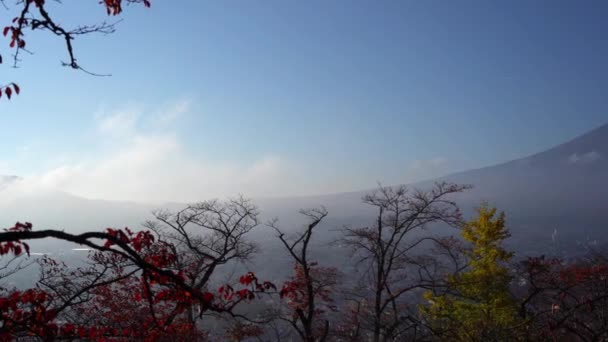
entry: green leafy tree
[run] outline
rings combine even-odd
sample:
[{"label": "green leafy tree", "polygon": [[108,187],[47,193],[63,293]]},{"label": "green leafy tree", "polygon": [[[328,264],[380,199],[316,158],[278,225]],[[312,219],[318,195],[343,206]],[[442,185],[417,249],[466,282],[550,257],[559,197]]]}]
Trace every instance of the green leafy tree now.
[{"label": "green leafy tree", "polygon": [[428,320],[430,329],[442,340],[459,341],[499,341],[516,339],[512,331],[519,325],[516,302],[509,292],[512,276],[507,266],[513,254],[502,247],[503,241],[510,236],[505,224],[505,213],[496,214],[497,210],[484,204],[477,211],[477,217],[462,227],[462,238],[471,245],[464,252],[468,259],[468,266],[464,271],[449,276],[444,291],[427,291],[424,296],[430,304],[421,308],[423,316]]}]

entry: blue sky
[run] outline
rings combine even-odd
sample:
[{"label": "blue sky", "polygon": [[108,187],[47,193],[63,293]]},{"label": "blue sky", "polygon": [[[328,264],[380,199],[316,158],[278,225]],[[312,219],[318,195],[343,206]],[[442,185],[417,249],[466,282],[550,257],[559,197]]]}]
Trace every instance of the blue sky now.
[{"label": "blue sky", "polygon": [[[229,195],[238,192],[258,197],[324,193],[369,188],[377,184],[406,182],[460,170],[489,165],[540,151],[608,122],[608,2],[602,1],[222,1],[152,1],[152,8],[128,7],[115,35],[85,37],[75,42],[79,63],[92,71],[114,75],[101,79],[58,66],[66,54],[59,40],[35,33],[26,38],[35,55],[25,56],[19,70],[3,67],[3,77],[19,83],[23,93],[10,102],[0,102],[0,173],[17,174],[82,196],[98,198],[195,200],[200,197]],[[107,19],[96,1],[67,0],[51,9],[67,26]]]}]

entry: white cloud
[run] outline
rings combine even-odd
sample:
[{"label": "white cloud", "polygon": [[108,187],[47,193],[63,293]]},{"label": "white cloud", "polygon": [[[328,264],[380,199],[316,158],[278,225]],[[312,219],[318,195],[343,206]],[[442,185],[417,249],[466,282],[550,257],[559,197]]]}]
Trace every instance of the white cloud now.
[{"label": "white cloud", "polygon": [[600,159],[601,159],[602,155],[599,153],[595,151],[591,151],[580,155],[576,153],[573,154],[568,157],[568,162],[574,164],[582,164],[594,162]]},{"label": "white cloud", "polygon": [[142,115],[143,109],[136,107],[132,107],[119,110],[109,114],[102,112],[95,115],[101,117],[98,123],[97,129],[100,134],[109,137],[121,137],[130,135],[135,132],[137,120]]},{"label": "white cloud", "polygon": [[[56,189],[87,198],[116,200],[155,201],[195,201],[203,199],[236,195],[241,193],[247,196],[267,196],[284,195],[294,189],[286,162],[277,155],[262,155],[256,160],[246,163],[230,161],[209,161],[202,155],[187,155],[178,134],[169,125],[189,110],[189,102],[183,101],[146,117],[142,108],[132,107],[111,112],[102,112],[96,116],[97,127],[95,131],[98,136],[99,146],[90,146],[96,153],[69,160],[38,174],[28,177],[27,184],[19,185],[24,189]],[[147,127],[146,122],[153,128],[146,131],[140,127]]]}]

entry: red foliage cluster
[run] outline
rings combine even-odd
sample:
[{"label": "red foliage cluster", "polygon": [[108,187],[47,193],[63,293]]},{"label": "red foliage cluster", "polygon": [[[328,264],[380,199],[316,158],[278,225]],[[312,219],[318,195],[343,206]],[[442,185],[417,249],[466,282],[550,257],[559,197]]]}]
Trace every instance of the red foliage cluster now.
[{"label": "red foliage cluster", "polygon": [[246,287],[239,290],[236,290],[228,284],[221,286],[218,290],[219,298],[227,302],[231,302],[237,300],[254,300],[256,293],[264,293],[273,290],[277,290],[276,286],[272,283],[268,281],[260,282],[253,272],[249,272],[239,278],[239,283]]},{"label": "red foliage cluster", "polygon": [[6,333],[15,329],[22,329],[26,328],[30,334],[35,334],[41,336],[47,336],[53,333],[56,327],[46,323],[55,318],[55,312],[52,310],[47,310],[47,305],[49,301],[49,297],[47,293],[36,289],[31,289],[24,291],[15,291],[4,297],[0,297],[0,319],[5,323],[0,331],[0,340],[7,341],[14,339],[11,333]]},{"label": "red foliage cluster", "polygon": [[200,334],[191,323],[186,320],[181,314],[186,308],[186,303],[192,305],[191,299],[182,292],[169,291],[165,289],[154,292],[142,280],[135,277],[130,277],[113,283],[95,288],[92,292],[94,296],[92,301],[76,308],[79,317],[87,318],[90,325],[111,332],[111,336],[126,338],[133,340],[153,341],[167,337]]},{"label": "red foliage cluster", "polygon": [[[261,290],[257,291],[253,288],[235,290],[229,285],[224,285],[219,288],[219,296],[209,292],[203,292],[200,296],[204,302],[197,301],[192,294],[177,287],[151,285],[142,277],[132,277],[97,288],[92,292],[95,296],[93,301],[80,308],[78,312],[81,317],[92,316],[91,320],[99,327],[112,327],[122,332],[123,337],[152,341],[173,336],[205,336],[204,332],[197,330],[193,323],[184,314],[189,310],[196,309],[201,313],[207,310],[212,310],[220,312],[229,311],[239,302],[254,299],[256,293],[264,292],[265,283],[270,288],[275,287],[267,282],[260,284]],[[238,334],[252,336],[254,329],[242,327]],[[254,274],[250,273],[244,277],[256,279]],[[254,279],[248,286],[258,287]]]},{"label": "red foliage cluster", "polygon": [[[107,12],[108,15],[117,15],[121,13],[122,11],[122,0],[104,0],[99,2],[105,5]],[[140,2],[143,2],[144,6],[150,8],[151,4],[149,0],[144,0]],[[130,1],[133,2],[135,1]]]},{"label": "red foliage cluster", "polygon": [[[314,298],[322,303],[317,302],[315,309],[315,314],[321,314],[325,312],[324,306],[333,312],[337,309],[332,305],[333,301],[331,296],[336,280],[337,270],[333,268],[318,267],[316,262],[312,262],[309,266],[310,279]],[[290,306],[296,311],[308,308],[310,298],[307,287],[308,283],[302,266],[296,264],[294,267],[294,276],[288,281],[284,283],[279,293],[281,298],[286,298]],[[325,306],[319,305],[324,303]]]},{"label": "red foliage cluster", "polygon": [[[131,244],[134,250],[138,252],[145,248],[150,248],[153,244],[155,240],[154,236],[148,231],[141,231],[137,233],[132,232],[128,227],[123,230],[119,229],[118,230],[110,228],[106,230],[109,235],[126,244]],[[107,240],[104,246],[108,248],[115,244],[115,242],[111,240]]]},{"label": "red foliage cluster", "polygon": [[[24,249],[29,256],[29,251],[30,249],[28,244],[20,241],[21,240],[16,240],[12,241],[8,241],[4,243],[0,243],[0,255],[3,255],[11,253],[17,256],[21,255]],[[17,222],[13,227],[4,230],[10,232],[27,231],[31,231],[32,227],[32,224],[28,222],[24,223]]]},{"label": "red foliage cluster", "polygon": [[16,46],[20,48],[25,48],[25,40],[22,38],[24,34],[22,28],[23,26],[27,26],[28,20],[25,18],[16,17],[12,19],[12,23],[16,26],[6,26],[3,30],[3,35],[6,37],[10,32],[10,41],[9,45],[12,49]]},{"label": "red foliage cluster", "polygon": [[55,298],[47,292],[39,289],[29,289],[24,291],[13,291],[8,295],[0,298],[0,319],[3,323],[0,333],[0,341],[13,341],[18,336],[35,336],[45,340],[54,340],[58,338],[86,338],[98,341],[103,341],[111,337],[135,337],[134,333],[140,331],[136,329],[118,329],[95,325],[90,326],[68,323],[60,323],[57,319],[58,312],[52,305]]},{"label": "red foliage cluster", "polygon": [[571,339],[594,340],[602,340],[608,338],[608,322],[604,319],[605,313],[608,309],[608,263],[600,259],[566,265],[558,259],[530,258],[526,263],[527,280],[530,294],[526,302],[540,333],[557,340]]},{"label": "red foliage cluster", "polygon": [[[33,335],[44,339],[67,338],[87,338],[99,340],[110,337],[133,338],[155,341],[159,334],[176,334],[185,329],[192,331],[192,324],[174,318],[188,306],[193,305],[192,295],[174,280],[183,278],[170,278],[158,273],[164,267],[168,266],[172,260],[165,245],[154,242],[154,237],[150,232],[144,231],[135,233],[127,228],[123,230],[107,229],[108,239],[104,246],[109,251],[93,253],[90,257],[95,266],[100,266],[111,270],[111,277],[105,278],[94,273],[68,271],[51,259],[46,258],[41,262],[46,265],[51,278],[60,279],[56,285],[68,288],[76,287],[80,275],[93,274],[92,281],[82,289],[75,289],[68,301],[62,296],[55,296],[46,291],[35,289],[24,291],[13,291],[0,298],[0,319],[3,323],[0,332],[0,340],[13,340],[16,336]],[[136,273],[122,265],[126,260],[122,254],[116,253],[109,247],[118,243],[130,247],[133,252],[148,262],[154,269],[144,269]],[[83,317],[95,317],[84,324],[73,323],[59,324],[58,315],[68,307]],[[29,252],[28,245],[18,240],[10,240],[0,245],[2,254],[11,253],[17,256],[22,253],[22,247]],[[8,232],[29,232],[33,229],[30,223],[17,223],[14,227],[4,230]],[[92,300],[77,303],[69,302],[84,294],[92,296]],[[138,321],[134,324],[127,324],[133,322],[134,316]],[[146,304],[140,303],[144,299],[148,300]],[[203,295],[202,298],[213,299]]]},{"label": "red foliage cluster", "polygon": [[608,266],[603,264],[593,264],[591,265],[572,265],[564,267],[559,270],[559,275],[560,281],[564,282],[565,286],[574,286],[579,285],[602,278],[606,278],[608,275]]},{"label": "red foliage cluster", "polygon": [[[200,291],[187,285],[185,274],[188,270],[176,271],[176,256],[170,244],[159,240],[149,231],[134,232],[129,229],[108,229],[105,234],[101,233],[94,237],[106,236],[104,245],[98,245],[98,251],[89,255],[90,262],[88,268],[69,269],[65,264],[46,258],[41,259],[42,273],[42,289],[32,289],[24,291],[6,291],[6,295],[0,297],[0,340],[11,340],[21,336],[36,336],[45,340],[78,338],[98,340],[130,340],[155,341],[180,336],[190,340],[204,340],[205,333],[196,329],[191,312],[202,313],[209,310],[217,312],[231,312],[239,302],[255,300],[257,294],[268,293],[276,288],[271,282],[261,281],[251,272],[240,277],[239,282],[243,288],[236,289],[227,284],[220,287],[217,295],[207,290]],[[27,244],[14,239],[3,243],[0,249],[3,253],[21,254],[22,247],[29,251]],[[26,232],[33,235],[31,223],[17,223],[14,227],[4,230],[8,233]],[[254,327],[241,326],[235,334],[251,336],[256,334]]]}]

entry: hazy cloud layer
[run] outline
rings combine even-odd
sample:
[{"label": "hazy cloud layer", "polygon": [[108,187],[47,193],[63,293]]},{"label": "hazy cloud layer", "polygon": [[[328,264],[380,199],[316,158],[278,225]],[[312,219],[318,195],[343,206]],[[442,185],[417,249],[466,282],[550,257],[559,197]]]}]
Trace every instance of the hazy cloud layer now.
[{"label": "hazy cloud layer", "polygon": [[189,112],[190,101],[181,101],[159,110],[147,111],[142,106],[132,105],[117,109],[97,111],[94,116],[95,127],[91,132],[94,142],[79,154],[56,159],[51,167],[42,168],[40,172],[25,177],[10,188],[2,191],[0,200],[12,198],[20,194],[40,194],[46,191],[61,190],[84,198],[152,202],[172,201],[185,202],[242,194],[252,197],[315,195],[373,188],[378,180],[386,185],[432,178],[446,174],[452,165],[444,158],[437,157],[426,160],[415,160],[403,171],[383,180],[381,174],[364,175],[356,168],[344,170],[330,163],[325,163],[321,157],[314,161],[302,161],[277,155],[261,153],[248,162],[243,162],[227,156],[224,160],[211,159],[202,152],[187,152],[174,123]]},{"label": "hazy cloud layer", "polygon": [[[30,178],[20,184],[21,190],[42,187],[46,189],[57,189],[88,198],[146,201],[193,201],[207,198],[234,195],[241,193],[259,196],[275,195],[276,189],[283,187],[282,180],[288,179],[281,157],[270,155],[263,156],[248,164],[229,161],[207,161],[204,156],[192,156],[186,155],[176,132],[170,128],[173,121],[188,111],[188,101],[183,101],[161,112],[151,114],[143,125],[141,120],[146,114],[142,109],[135,106],[109,112],[101,111],[96,114],[96,132],[100,146],[95,147],[99,152],[89,156],[82,156],[77,160],[72,160]],[[153,126],[160,129],[142,129],[141,126]]]}]

